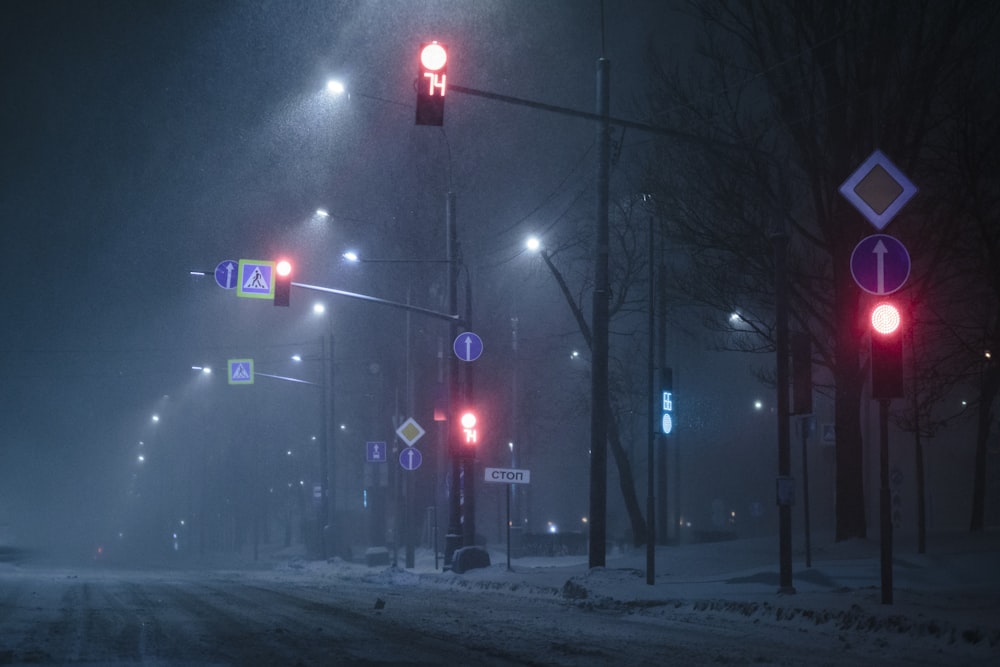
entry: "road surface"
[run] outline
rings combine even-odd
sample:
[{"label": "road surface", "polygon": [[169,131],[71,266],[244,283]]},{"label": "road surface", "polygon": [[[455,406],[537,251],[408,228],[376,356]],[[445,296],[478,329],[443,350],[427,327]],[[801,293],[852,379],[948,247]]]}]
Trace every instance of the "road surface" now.
[{"label": "road surface", "polygon": [[[335,578],[322,580],[251,570],[222,572],[83,568],[0,567],[0,664],[299,665],[442,664],[455,665],[556,665],[661,664],[856,665],[872,658],[870,643],[860,642],[831,627],[812,632],[774,629],[731,613],[695,613],[662,605],[596,606],[560,593],[476,590]],[[903,656],[899,661],[882,653],[879,664],[937,664],[941,656]]]}]

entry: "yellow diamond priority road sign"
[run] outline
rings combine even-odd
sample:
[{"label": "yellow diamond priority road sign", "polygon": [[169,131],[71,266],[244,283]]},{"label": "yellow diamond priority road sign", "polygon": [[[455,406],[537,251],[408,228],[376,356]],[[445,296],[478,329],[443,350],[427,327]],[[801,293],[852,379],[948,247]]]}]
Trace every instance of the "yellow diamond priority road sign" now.
[{"label": "yellow diamond priority road sign", "polygon": [[406,445],[411,446],[423,436],[425,431],[413,418],[409,418],[396,429],[396,433],[403,441]]}]

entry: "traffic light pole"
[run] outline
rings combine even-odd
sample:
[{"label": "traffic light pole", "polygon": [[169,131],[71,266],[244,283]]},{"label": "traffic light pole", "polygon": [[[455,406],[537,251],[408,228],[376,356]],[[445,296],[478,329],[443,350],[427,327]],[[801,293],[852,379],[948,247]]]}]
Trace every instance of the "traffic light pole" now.
[{"label": "traffic light pole", "polygon": [[891,399],[885,398],[879,398],[879,405],[880,477],[880,554],[881,576],[881,604],[893,604],[893,580],[892,559],[893,545],[889,469],[888,428],[888,414]]},{"label": "traffic light pole", "polygon": [[[444,569],[452,568],[454,552],[462,545],[461,507],[460,503],[461,469],[461,461],[458,455],[457,435],[454,423],[458,402],[459,368],[453,355],[447,355],[448,389],[448,410],[447,447],[450,461],[449,514],[445,544]],[[448,192],[446,202],[446,253],[448,264],[448,310],[452,313],[457,312],[457,285],[459,268],[457,258],[457,229],[455,217],[455,194]],[[458,321],[452,321],[449,327],[451,342],[460,334]]]}]

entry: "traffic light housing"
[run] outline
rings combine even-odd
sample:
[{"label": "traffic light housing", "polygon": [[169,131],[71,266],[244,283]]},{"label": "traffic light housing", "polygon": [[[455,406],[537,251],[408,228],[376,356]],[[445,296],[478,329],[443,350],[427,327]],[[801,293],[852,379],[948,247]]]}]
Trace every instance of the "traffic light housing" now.
[{"label": "traffic light housing", "polygon": [[897,307],[889,303],[880,303],[872,309],[871,322],[871,361],[872,397],[876,399],[887,399],[903,397],[902,346],[902,335],[901,316]]},{"label": "traffic light housing", "polygon": [[672,435],[674,430],[675,423],[674,406],[675,400],[673,392],[673,377],[672,368],[667,367],[660,369],[660,395],[658,403],[657,417],[656,432],[665,435]]},{"label": "traffic light housing", "polygon": [[422,43],[419,52],[418,75],[416,83],[417,92],[416,113],[416,125],[442,126],[443,122],[446,87],[448,54],[445,46],[436,42]]},{"label": "traffic light housing", "polygon": [[273,302],[275,306],[288,307],[290,302],[291,273],[292,269],[290,262],[286,260],[281,260],[275,263],[274,276],[274,300]]}]

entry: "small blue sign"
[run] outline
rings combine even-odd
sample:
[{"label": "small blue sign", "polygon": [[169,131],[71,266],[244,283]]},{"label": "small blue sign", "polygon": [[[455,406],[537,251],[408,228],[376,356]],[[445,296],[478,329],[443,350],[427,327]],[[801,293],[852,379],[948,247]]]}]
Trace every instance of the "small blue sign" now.
[{"label": "small blue sign", "polygon": [[384,462],[387,460],[386,447],[386,441],[368,441],[366,444],[366,458],[367,462]]},{"label": "small blue sign", "polygon": [[224,260],[217,265],[214,273],[217,284],[224,289],[235,289],[237,284],[238,274],[238,263],[234,260]]},{"label": "small blue sign", "polygon": [[274,262],[263,260],[240,259],[238,264],[237,295],[241,297],[268,299],[274,299],[274,285],[273,281],[274,269]]},{"label": "small blue sign", "polygon": [[227,364],[229,373],[227,382],[231,385],[249,385],[254,383],[254,363],[253,359],[229,359]]},{"label": "small blue sign", "polygon": [[469,362],[477,360],[483,352],[484,347],[482,339],[476,334],[471,332],[465,332],[456,337],[453,343],[453,351],[458,358],[464,361]]},{"label": "small blue sign", "polygon": [[904,245],[897,239],[888,235],[876,234],[867,237],[857,244],[851,256],[851,273],[858,286],[869,293],[880,296],[890,294],[901,288],[908,278],[911,267],[910,257]]},{"label": "small blue sign", "polygon": [[402,468],[408,471],[413,471],[419,468],[422,462],[422,456],[419,450],[414,447],[406,447],[400,452],[399,461]]}]

